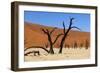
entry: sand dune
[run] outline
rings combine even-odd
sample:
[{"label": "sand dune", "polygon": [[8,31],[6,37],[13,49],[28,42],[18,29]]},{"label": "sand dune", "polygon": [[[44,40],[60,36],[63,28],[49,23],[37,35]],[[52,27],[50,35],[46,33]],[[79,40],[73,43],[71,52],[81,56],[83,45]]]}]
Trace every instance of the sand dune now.
[{"label": "sand dune", "polygon": [[[44,34],[43,31],[41,31],[42,28],[50,30],[51,30],[55,27],[49,27],[37,24],[34,24],[26,22],[25,23],[24,29],[25,33],[25,48],[32,46],[45,46],[48,42],[47,35]],[[65,44],[71,46],[76,42],[78,45],[83,44],[84,46],[86,39],[90,44],[89,40],[90,42],[90,33],[89,32],[85,32],[79,31],[71,30],[69,34],[69,35],[65,41]],[[52,34],[52,40],[53,42],[57,34],[64,32],[62,31],[64,30],[57,28],[59,29],[54,30],[56,31]],[[55,48],[58,47],[59,47],[59,43],[60,43],[62,37],[60,37],[54,46]]]}]

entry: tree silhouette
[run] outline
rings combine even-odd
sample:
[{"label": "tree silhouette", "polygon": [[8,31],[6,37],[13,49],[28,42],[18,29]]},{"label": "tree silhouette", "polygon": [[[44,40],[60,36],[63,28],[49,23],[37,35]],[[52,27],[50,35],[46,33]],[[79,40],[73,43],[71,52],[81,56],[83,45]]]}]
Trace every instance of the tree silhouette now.
[{"label": "tree silhouette", "polygon": [[85,42],[85,48],[88,49],[89,47],[89,43],[87,39]]},{"label": "tree silhouette", "polygon": [[75,50],[78,46],[76,40],[73,45],[73,47]]},{"label": "tree silhouette", "polygon": [[[47,44],[45,44],[45,47],[44,46],[32,46],[25,49],[24,51],[26,51],[27,49],[30,49],[30,48],[40,48],[47,52],[48,54],[54,54],[54,45],[57,41],[61,35],[62,37],[60,44],[59,44],[59,47],[60,47],[59,52],[58,52],[59,54],[62,53],[63,47],[64,47],[65,39],[67,39],[68,35],[71,29],[76,28],[77,29],[80,30],[78,27],[75,26],[72,26],[73,23],[72,22],[73,22],[74,18],[70,18],[70,23],[67,30],[66,30],[64,22],[63,22],[63,33],[60,33],[56,35],[56,36],[54,40],[52,40],[52,34],[53,34],[53,32],[55,32],[55,31],[57,29],[56,27],[51,30],[49,30],[47,28],[41,28],[42,32],[47,36],[48,39],[48,43]],[[50,46],[50,49],[47,49],[48,46]],[[29,52],[29,53],[32,53],[32,52]],[[63,36],[62,35],[63,35]],[[86,43],[87,44],[87,43]],[[86,45],[87,46],[87,45]],[[69,46],[68,47],[69,47]]]},{"label": "tree silhouette", "polygon": [[44,50],[49,53],[49,52],[45,47],[39,46],[32,46],[27,48],[23,51],[25,51],[32,48],[40,48]]},{"label": "tree silhouette", "polygon": [[66,30],[64,22],[63,23],[63,32],[64,36],[63,36],[60,44],[60,48],[59,53],[62,53],[62,51],[64,44],[66,38],[67,40],[67,37],[71,29],[75,28],[79,30],[80,30],[78,27],[74,26],[72,26],[73,23],[71,22],[75,19],[74,18],[70,18],[70,23],[67,30]]},{"label": "tree silhouette", "polygon": [[[47,53],[54,54],[54,49],[53,49],[54,45],[58,39],[61,35],[64,35],[62,33],[56,35],[56,37],[54,41],[52,40],[52,35],[54,31],[57,29],[56,27],[54,28],[50,31],[47,29],[42,28],[42,30],[46,36],[47,35],[48,38],[48,43],[47,44],[45,44],[45,47],[42,46],[31,46],[31,47],[26,48],[24,51],[28,50],[28,49],[31,49],[31,48],[40,48],[47,52]],[[47,48],[50,45],[50,49],[49,50]],[[32,52],[29,52],[29,53],[32,53]],[[48,43],[50,43],[48,44]]]},{"label": "tree silhouette", "polygon": [[82,42],[80,45],[80,49],[84,46]]},{"label": "tree silhouette", "polygon": [[53,49],[54,45],[60,36],[63,35],[62,33],[57,35],[56,36],[55,40],[53,42],[51,35],[52,37],[52,33],[56,30],[54,29],[58,29],[56,27],[50,31],[47,29],[43,29],[42,27],[42,31],[43,31],[46,36],[47,34],[49,45],[50,43],[50,48],[49,52],[50,54],[54,54],[54,50]]}]

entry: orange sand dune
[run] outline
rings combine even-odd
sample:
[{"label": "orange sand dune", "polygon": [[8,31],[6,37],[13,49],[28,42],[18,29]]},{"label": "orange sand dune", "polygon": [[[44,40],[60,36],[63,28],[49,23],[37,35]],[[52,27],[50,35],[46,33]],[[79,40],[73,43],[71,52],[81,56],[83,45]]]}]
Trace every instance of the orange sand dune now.
[{"label": "orange sand dune", "polygon": [[[43,47],[48,43],[49,44],[48,40],[47,35],[44,34],[43,31],[41,31],[42,28],[46,29],[50,30],[49,31],[53,29],[55,27],[49,27],[36,24],[33,24],[25,22],[24,30],[25,32],[24,36],[25,38],[25,48],[33,46],[43,46]],[[90,44],[89,40],[90,42],[90,33],[89,32],[85,32],[79,31],[71,30],[69,34],[69,35],[65,41],[65,45],[67,45],[71,46],[76,42],[78,46],[81,44],[85,45],[85,41],[87,40]],[[55,40],[57,34],[59,34],[63,32],[63,30],[58,28],[59,29],[56,29],[54,33],[52,35],[52,41],[54,41],[54,38]],[[62,36],[58,39],[58,40],[54,46],[55,47],[59,47]]]}]

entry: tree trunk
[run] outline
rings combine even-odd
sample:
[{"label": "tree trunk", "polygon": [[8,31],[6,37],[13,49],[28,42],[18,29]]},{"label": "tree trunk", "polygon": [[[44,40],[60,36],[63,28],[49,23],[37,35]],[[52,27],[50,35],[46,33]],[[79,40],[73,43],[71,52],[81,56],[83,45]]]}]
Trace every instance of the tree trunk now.
[{"label": "tree trunk", "polygon": [[64,44],[66,38],[67,38],[69,31],[73,28],[77,28],[75,29],[81,30],[77,27],[76,26],[72,26],[72,20],[75,18],[71,18],[70,20],[70,24],[66,32],[64,21],[63,24],[64,30],[63,28],[64,35],[62,39],[60,44],[60,48],[59,53],[62,53],[62,51]]},{"label": "tree trunk", "polygon": [[62,51],[65,40],[67,37],[70,30],[70,27],[65,34],[64,35],[64,36],[61,41],[60,47],[59,54],[63,52]]},{"label": "tree trunk", "polygon": [[54,54],[53,46],[51,44],[50,49],[49,53],[51,54]]},{"label": "tree trunk", "polygon": [[59,53],[62,53],[62,51],[65,40],[66,36],[65,38],[65,35],[61,42],[60,47]]},{"label": "tree trunk", "polygon": [[50,45],[50,49],[49,53],[52,54],[54,54],[53,45],[51,40],[51,36],[49,35],[48,34],[48,38]]}]

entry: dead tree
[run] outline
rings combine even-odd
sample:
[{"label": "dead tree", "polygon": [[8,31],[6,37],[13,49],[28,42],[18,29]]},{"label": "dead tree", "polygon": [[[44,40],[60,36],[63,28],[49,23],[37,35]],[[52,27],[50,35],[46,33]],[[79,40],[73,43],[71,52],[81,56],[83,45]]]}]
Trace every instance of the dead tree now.
[{"label": "dead tree", "polygon": [[58,29],[56,27],[50,31],[47,29],[43,29],[42,27],[42,31],[43,31],[46,36],[47,34],[48,40],[48,41],[50,45],[49,53],[52,54],[54,54],[54,50],[53,49],[54,45],[60,36],[63,35],[62,33],[57,35],[56,36],[55,40],[53,42],[52,37],[52,33],[56,30],[54,29]]},{"label": "dead tree", "polygon": [[80,50],[83,46],[83,43],[80,44]]},{"label": "dead tree", "polygon": [[26,53],[23,55],[28,56],[28,54],[34,53],[31,51]]},{"label": "dead tree", "polygon": [[65,44],[65,48],[69,48],[68,49],[71,47],[67,44]]},{"label": "dead tree", "polygon": [[75,50],[78,46],[76,40],[73,45],[73,47]]},{"label": "dead tree", "polygon": [[78,27],[74,26],[72,26],[73,23],[71,22],[75,19],[73,17],[72,19],[71,17],[70,22],[68,29],[66,30],[64,22],[63,23],[63,32],[64,36],[63,36],[60,44],[60,48],[59,53],[62,53],[62,51],[64,44],[66,38],[67,40],[67,37],[71,29],[75,28],[79,30],[80,30]]},{"label": "dead tree", "polygon": [[54,54],[54,48],[53,50],[54,45],[58,39],[59,37],[63,35],[63,36],[60,43],[60,49],[58,53],[62,53],[63,45],[64,47],[65,40],[68,36],[69,33],[71,29],[75,28],[80,30],[78,27],[74,26],[72,26],[73,23],[71,22],[75,19],[73,17],[72,19],[71,17],[70,22],[68,29],[66,30],[64,22],[63,23],[63,33],[58,33],[60,34],[56,35],[56,37],[54,41],[52,39],[52,34],[55,30],[56,29],[58,28],[55,28],[50,31],[49,30],[45,28],[46,29],[42,28],[42,32],[43,31],[46,36],[47,34],[49,45],[50,45],[50,49],[48,51],[46,47],[40,46],[32,46],[25,49],[26,52],[27,49],[34,48],[40,48],[46,51],[47,53]]},{"label": "dead tree", "polygon": [[23,51],[25,51],[32,48],[40,48],[44,50],[48,53],[50,52],[44,47],[40,46],[32,46],[27,48]]},{"label": "dead tree", "polygon": [[[55,28],[50,31],[47,29],[43,29],[42,27],[42,31],[43,31],[46,36],[47,34],[49,45],[47,44],[46,43],[45,47],[41,46],[33,46],[29,47],[24,50],[25,51],[32,48],[40,48],[47,52],[47,53],[54,54],[54,50],[53,49],[54,45],[60,36],[64,34],[61,34],[63,33],[56,35],[56,37],[54,41],[52,41],[52,37],[51,36],[52,34],[55,30],[56,29],[58,28]],[[48,50],[47,48],[50,44],[50,49]],[[31,53],[31,52],[30,51],[30,53]]]},{"label": "dead tree", "polygon": [[85,42],[85,48],[88,49],[89,47],[89,43],[87,39]]}]

